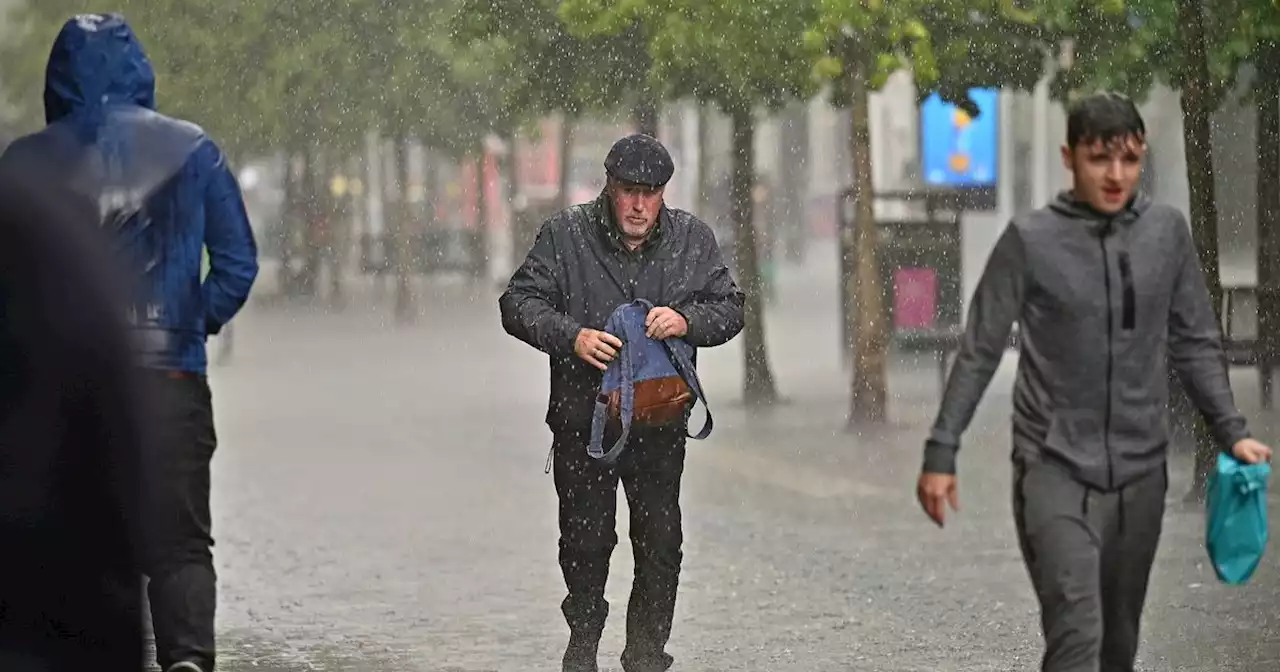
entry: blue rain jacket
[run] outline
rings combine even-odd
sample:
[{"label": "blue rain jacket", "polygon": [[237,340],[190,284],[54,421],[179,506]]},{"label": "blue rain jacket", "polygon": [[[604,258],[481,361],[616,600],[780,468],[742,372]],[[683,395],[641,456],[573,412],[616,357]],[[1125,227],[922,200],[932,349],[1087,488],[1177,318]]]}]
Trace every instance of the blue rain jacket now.
[{"label": "blue rain jacket", "polygon": [[[14,142],[6,152],[3,161],[54,161],[73,187],[99,205],[100,224],[128,274],[136,284],[130,316],[139,363],[149,368],[204,373],[207,367],[206,340],[230,321],[246,302],[258,271],[257,248],[238,184],[220,148],[196,125],[155,112],[155,74],[138,38],[120,15],[82,15],[67,21],[56,39],[47,66],[44,99],[48,128]],[[209,270],[201,280],[202,256],[207,249]]]}]

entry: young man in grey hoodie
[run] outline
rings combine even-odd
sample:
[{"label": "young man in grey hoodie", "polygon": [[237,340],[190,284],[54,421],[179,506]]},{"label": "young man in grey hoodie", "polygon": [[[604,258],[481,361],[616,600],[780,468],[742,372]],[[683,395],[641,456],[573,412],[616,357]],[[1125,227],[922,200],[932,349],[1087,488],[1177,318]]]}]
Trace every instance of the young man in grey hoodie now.
[{"label": "young man in grey hoodie", "polygon": [[1251,438],[1233,400],[1215,316],[1186,220],[1176,208],[1154,204],[1136,189],[1146,151],[1145,124],[1131,100],[1105,92],[1078,101],[1069,111],[1063,158],[1074,184],[1047,207],[1015,218],[995,245],[971,302],[963,343],[947,382],[941,407],[927,443],[917,496],[926,513],[942,527],[947,505],[957,508],[956,456],[960,438],[1002,358],[1012,325],[1019,322],[1022,342],[1013,397],[1014,517],[1022,553],[1040,604],[1046,648],[1041,669],[1047,672],[1129,672],[1134,668],[1146,590],[1161,531],[1167,486],[1168,404],[1166,361],[1170,361],[1221,447],[1248,464],[1270,459],[1271,449]]}]

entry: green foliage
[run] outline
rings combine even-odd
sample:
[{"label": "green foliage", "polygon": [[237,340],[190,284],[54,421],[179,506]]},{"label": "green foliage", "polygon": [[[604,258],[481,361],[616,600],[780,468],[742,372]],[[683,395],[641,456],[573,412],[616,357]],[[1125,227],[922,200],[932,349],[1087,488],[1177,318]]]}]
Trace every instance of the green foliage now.
[{"label": "green foliage", "polygon": [[[1141,102],[1155,83],[1160,82],[1181,90],[1189,73],[1178,0],[1043,0],[1022,4],[1043,30],[1044,45],[1056,52],[1060,41],[1069,40],[1070,67],[1058,71],[1051,85],[1052,94],[1059,100],[1069,100],[1076,95],[1102,89],[1121,91]],[[1272,0],[1200,0],[1205,25],[1210,78],[1207,103],[1216,108],[1234,85],[1242,64],[1251,57],[1260,38],[1280,30]]]},{"label": "green foliage", "polygon": [[802,39],[814,16],[812,3],[790,0],[608,0],[566,0],[560,4],[559,15],[576,36],[595,38],[639,32],[648,38],[641,46],[652,64],[649,80],[653,89],[666,99],[690,97],[715,104],[726,112],[752,111],[756,106],[775,108],[812,92],[814,83],[808,76],[808,62]]},{"label": "green foliage", "polygon": [[488,131],[505,122],[504,90],[495,84],[502,68],[511,65],[511,53],[481,45],[461,45],[450,38],[448,28],[461,10],[457,2],[407,3],[390,0],[363,0],[372,7],[355,18],[362,32],[348,55],[359,61],[360,81],[366,83],[364,107],[372,111],[369,122],[390,136],[415,135],[432,147],[460,156],[473,152]]},{"label": "green foliage", "polygon": [[[189,26],[181,31],[169,30],[169,24],[174,18],[164,12],[156,12],[147,0],[120,0],[115,7],[134,25],[157,71],[159,108],[164,112],[198,121],[213,135],[230,141],[248,134],[253,121],[238,96],[244,91],[235,85],[239,68],[222,54],[229,50],[248,51],[252,33],[239,23],[237,13],[222,11],[215,2],[195,0],[183,4],[182,19]],[[33,130],[43,125],[43,104],[44,72],[51,45],[58,31],[67,19],[83,11],[83,3],[66,0],[40,0],[16,8],[10,12],[11,33],[0,49],[0,57],[4,64],[1,79],[8,99],[17,113],[17,125],[25,130]],[[228,5],[247,4],[242,0],[229,0]]]},{"label": "green foliage", "polygon": [[[510,53],[487,46],[459,46],[446,32],[461,0],[418,4],[386,0],[204,0],[158,3],[153,0],[119,0],[111,10],[122,13],[137,31],[157,72],[159,110],[198,123],[230,151],[261,151],[279,147],[304,148],[318,146],[354,151],[370,127],[391,134],[416,134],[435,147],[459,154],[472,151],[487,130],[506,122],[501,70],[512,62]],[[29,0],[8,18],[19,27],[0,48],[0,82],[25,131],[40,127],[43,118],[41,95],[48,50],[60,26],[84,6],[74,0]]]},{"label": "green foliage", "polygon": [[[921,101],[933,92],[977,117],[978,109],[968,97],[968,90],[975,88],[999,88],[1029,91],[1043,78],[1054,31],[1037,21],[1035,13],[1014,6],[1005,0],[970,0],[962,3],[922,3],[918,11],[919,22],[927,27],[930,49],[916,47],[916,52],[928,52],[931,58],[926,69],[927,77],[916,84]],[[912,63],[918,73],[920,69],[913,58]]]},{"label": "green foliage", "polygon": [[871,90],[880,90],[894,72],[907,67],[912,67],[919,87],[928,91],[939,74],[928,26],[919,20],[917,9],[926,0],[817,0],[814,19],[804,37],[803,43],[813,66],[812,73],[816,81],[831,82],[834,103],[847,106],[851,93],[848,89],[849,78],[844,76],[857,61],[865,70]]},{"label": "green foliage", "polygon": [[813,57],[815,77],[832,83],[836,103],[848,103],[847,81],[840,76],[853,58],[861,59],[869,75],[868,85],[874,90],[881,88],[893,72],[910,68],[920,101],[935,93],[976,116],[979,110],[967,95],[972,88],[994,88],[1031,89],[1044,75],[1046,62],[1064,19],[1004,0],[968,0],[956,2],[932,2],[928,0],[819,0],[819,18],[804,40]]},{"label": "green foliage", "polygon": [[504,54],[500,68],[491,68],[485,75],[493,88],[500,88],[505,117],[498,127],[505,128],[521,122],[530,122],[549,112],[563,112],[574,118],[593,111],[617,109],[645,92],[649,70],[649,63],[640,33],[627,27],[606,35],[581,36],[571,33],[557,15],[557,0],[530,0],[526,2],[509,2],[505,0],[462,0],[459,10],[451,20],[450,29],[458,48]]}]

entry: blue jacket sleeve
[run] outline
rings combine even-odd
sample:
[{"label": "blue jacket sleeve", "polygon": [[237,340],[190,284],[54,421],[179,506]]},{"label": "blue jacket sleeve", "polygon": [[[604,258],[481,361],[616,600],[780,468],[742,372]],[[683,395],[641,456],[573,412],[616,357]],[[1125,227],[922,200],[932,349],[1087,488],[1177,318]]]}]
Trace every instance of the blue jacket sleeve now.
[{"label": "blue jacket sleeve", "polygon": [[205,150],[213,167],[203,193],[206,226],[204,243],[209,256],[209,271],[202,286],[207,334],[216,336],[246,303],[258,272],[257,248],[239,186],[224,156],[219,149],[210,142]]}]

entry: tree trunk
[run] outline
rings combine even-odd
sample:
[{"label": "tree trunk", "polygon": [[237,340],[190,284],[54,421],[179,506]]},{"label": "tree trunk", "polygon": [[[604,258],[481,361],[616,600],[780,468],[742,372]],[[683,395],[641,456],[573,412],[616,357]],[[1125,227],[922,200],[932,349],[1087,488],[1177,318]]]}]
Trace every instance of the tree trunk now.
[{"label": "tree trunk", "polygon": [[[1210,84],[1202,9],[1199,0],[1179,0],[1179,22],[1184,28],[1184,62],[1186,67],[1181,88],[1181,104],[1183,112],[1185,156],[1196,158],[1186,162],[1190,195],[1190,215],[1192,234],[1216,316],[1221,320],[1221,301],[1222,293],[1218,249],[1214,170],[1212,159],[1211,114],[1216,106],[1210,95]],[[1213,466],[1218,448],[1202,418],[1197,413],[1194,476],[1188,499],[1195,501],[1203,500],[1208,475]]]},{"label": "tree trunk", "polygon": [[710,135],[711,109],[708,104],[699,104],[698,109],[697,139],[698,147],[698,158],[696,166],[696,177],[697,189],[696,204],[698,216],[709,221],[708,204],[710,170]]},{"label": "tree trunk", "polygon": [[779,135],[781,169],[779,190],[782,205],[776,210],[784,215],[778,223],[782,242],[780,253],[789,261],[800,261],[803,256],[803,244],[807,231],[807,221],[805,187],[808,183],[808,130],[807,107],[805,103],[795,103],[784,113],[782,131]]},{"label": "tree trunk", "polygon": [[1257,160],[1257,216],[1256,223],[1258,240],[1257,261],[1258,274],[1257,297],[1257,338],[1262,348],[1264,367],[1268,367],[1280,353],[1280,232],[1276,228],[1280,223],[1280,43],[1268,42],[1258,46],[1256,64]]},{"label": "tree trunk", "polygon": [[559,159],[558,208],[562,210],[572,205],[571,198],[573,137],[576,120],[566,112],[562,117],[560,136]]},{"label": "tree trunk", "polygon": [[321,147],[312,147],[306,153],[306,164],[304,168],[303,178],[305,185],[305,202],[300,254],[302,265],[299,275],[300,292],[303,297],[314,297],[319,293],[318,283],[320,260],[320,243],[323,233],[327,185],[324,179],[325,167],[325,153]]},{"label": "tree trunk", "polygon": [[657,138],[659,131],[659,113],[657,105],[650,97],[644,95],[636,104],[633,109],[633,121],[638,132]]},{"label": "tree trunk", "polygon": [[394,145],[395,169],[397,173],[395,188],[397,196],[394,206],[394,216],[388,219],[392,225],[389,237],[393,253],[392,268],[395,280],[394,315],[399,323],[409,323],[413,321],[414,308],[411,261],[412,253],[411,219],[414,215],[409,195],[410,187],[410,171],[407,136],[401,135],[395,138]]},{"label": "tree trunk", "polygon": [[531,231],[527,225],[527,218],[523,210],[517,210],[518,198],[521,192],[516,166],[518,157],[516,132],[510,128],[499,131],[499,135],[508,150],[498,156],[498,168],[499,178],[505,186],[505,205],[509,214],[507,230],[511,240],[511,256],[509,261],[513,269],[519,266],[525,259],[537,230]]},{"label": "tree trunk", "polygon": [[292,269],[293,251],[292,247],[296,231],[302,218],[301,211],[302,196],[300,192],[301,185],[295,170],[297,155],[291,146],[284,154],[282,177],[282,187],[284,198],[279,229],[277,235],[279,266],[277,272],[277,284],[279,293],[285,297],[293,297],[295,290]]},{"label": "tree trunk", "polygon": [[848,72],[851,97],[851,129],[850,150],[853,162],[855,199],[854,240],[856,266],[848,292],[854,303],[854,367],[849,424],[880,423],[887,419],[887,347],[888,335],[877,251],[878,243],[878,229],[874,213],[874,197],[871,162],[869,103],[869,70],[868,57],[860,55],[850,59]]},{"label": "tree trunk", "polygon": [[733,176],[731,188],[733,219],[736,225],[735,246],[735,264],[745,295],[745,323],[743,333],[744,376],[743,387],[744,402],[748,407],[768,405],[777,400],[776,388],[767,357],[763,311],[764,307],[752,199],[752,189],[755,179],[754,150],[755,124],[753,113],[749,110],[733,112]]},{"label": "tree trunk", "polygon": [[476,156],[475,192],[476,196],[476,220],[475,227],[468,239],[470,244],[469,255],[469,269],[473,280],[479,280],[483,278],[487,269],[487,252],[489,225],[489,204],[487,200],[487,176],[486,172],[488,155],[482,141],[479,147]]}]

